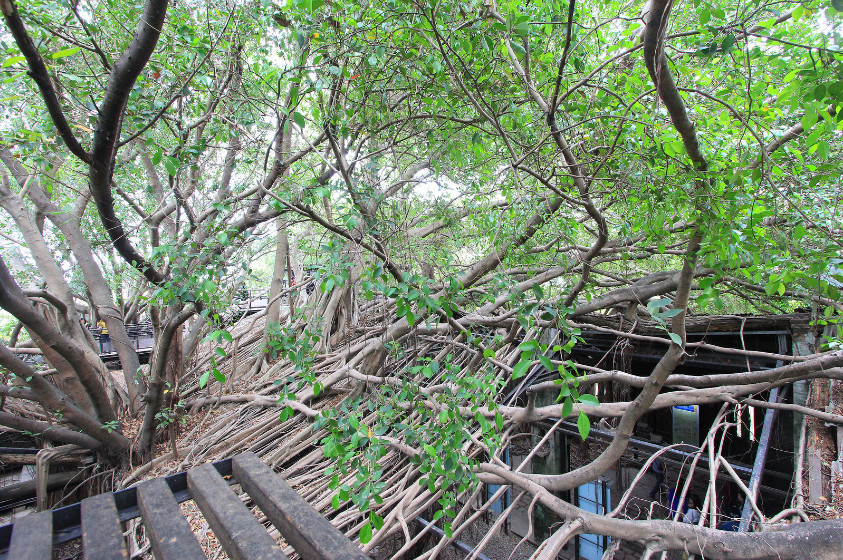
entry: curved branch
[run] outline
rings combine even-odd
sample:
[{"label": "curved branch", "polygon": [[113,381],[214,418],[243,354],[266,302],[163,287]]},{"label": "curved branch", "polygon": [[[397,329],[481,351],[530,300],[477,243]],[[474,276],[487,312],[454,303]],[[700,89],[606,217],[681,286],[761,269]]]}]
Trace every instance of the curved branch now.
[{"label": "curved branch", "polygon": [[555,491],[566,491],[595,479],[610,468],[619,459],[626,449],[638,419],[652,406],[669,376],[681,362],[685,355],[684,345],[686,341],[685,318],[697,255],[699,251],[701,235],[695,231],[690,238],[685,259],[678,283],[674,306],[682,311],[673,318],[672,332],[680,338],[681,344],[673,343],[655,366],[638,397],[627,405],[619,422],[615,437],[607,447],[595,460],[584,466],[563,474],[555,475],[529,475],[541,481],[542,486]]},{"label": "curved branch", "polygon": [[0,257],[0,306],[18,319],[29,329],[45,342],[46,347],[54,350],[69,363],[88,393],[100,419],[104,422],[117,420],[98,372],[87,359],[83,350],[70,338],[65,336],[38,313],[14,280],[2,257]]},{"label": "curved branch", "polygon": [[0,411],[0,424],[18,431],[24,431],[34,433],[46,439],[63,443],[74,444],[89,449],[96,449],[101,447],[101,443],[95,439],[85,434],[44,422],[21,417],[5,411]]},{"label": "curved branch", "polygon": [[838,560],[843,553],[843,520],[820,521],[790,525],[781,530],[752,533],[743,533],[713,529],[677,521],[659,520],[635,520],[617,519],[583,510],[561,499],[542,486],[529,480],[527,476],[496,465],[488,465],[487,471],[536,496],[542,504],[567,519],[578,519],[583,523],[577,532],[606,535],[612,538],[644,542],[655,551],[680,550],[712,559],[727,560],[765,560],[775,558],[811,558],[817,560]]},{"label": "curved branch", "polygon": [[659,95],[668,111],[674,126],[680,134],[687,152],[698,171],[703,172],[708,171],[708,163],[701,151],[694,124],[688,116],[685,105],[680,95],[676,85],[665,54],[663,41],[672,2],[668,0],[652,0],[650,11],[651,20],[647,24],[644,42],[644,56],[650,76],[658,91]]},{"label": "curved branch", "polygon": [[159,336],[152,359],[149,371],[150,378],[146,393],[143,399],[146,403],[144,418],[140,431],[140,437],[139,446],[141,453],[147,454],[151,453],[155,438],[156,418],[161,406],[165,381],[163,374],[174,339],[180,335],[177,329],[196,312],[196,308],[192,305],[173,316],[165,325]]},{"label": "curved branch", "polygon": [[[0,364],[25,382],[38,402],[47,409],[59,413],[68,421],[86,433],[84,437],[101,443],[113,452],[125,452],[131,444],[123,435],[116,432],[109,432],[97,419],[83,411],[73,404],[67,396],[62,393],[4,346],[0,344]],[[11,420],[6,421],[0,420],[0,423],[14,427]],[[15,415],[10,415],[22,422],[27,420]],[[92,447],[90,441],[84,447]],[[30,429],[28,428],[14,428],[18,429]]]},{"label": "curved branch", "polygon": [[38,400],[35,394],[31,390],[7,385],[0,385],[0,394],[4,397],[16,398],[33,401],[37,401]]},{"label": "curved branch", "polygon": [[66,315],[68,310],[68,309],[64,302],[55,295],[46,290],[40,289],[26,289],[22,291],[28,298],[41,298],[45,300],[55,307],[61,314]]},{"label": "curved branch", "polygon": [[102,222],[115,248],[124,260],[142,272],[148,281],[156,285],[162,284],[167,278],[141,256],[131,243],[115,211],[111,183],[114,169],[117,146],[128,97],[137,78],[149,59],[156,45],[163,26],[167,7],[167,0],[147,0],[144,10],[132,41],[113,67],[100,108],[100,114],[95,131],[91,151],[89,177],[92,194]]}]

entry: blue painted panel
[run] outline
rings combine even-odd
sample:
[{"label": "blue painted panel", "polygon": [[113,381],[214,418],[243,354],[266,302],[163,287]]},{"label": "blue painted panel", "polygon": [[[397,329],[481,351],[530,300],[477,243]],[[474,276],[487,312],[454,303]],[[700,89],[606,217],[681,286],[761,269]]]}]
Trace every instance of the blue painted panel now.
[{"label": "blue painted panel", "polygon": [[[601,515],[606,513],[608,507],[611,503],[610,490],[603,482],[593,482],[580,486],[577,490],[577,505],[585,511]],[[605,537],[591,534],[578,535],[579,553],[579,558],[583,560],[601,560],[604,552],[609,543],[609,539]]]},{"label": "blue painted panel", "polygon": [[[503,511],[504,507],[503,501],[505,496],[503,496],[500,498],[491,505],[491,511],[500,515]],[[494,485],[490,484],[487,486],[489,498],[501,489],[501,485]]]}]

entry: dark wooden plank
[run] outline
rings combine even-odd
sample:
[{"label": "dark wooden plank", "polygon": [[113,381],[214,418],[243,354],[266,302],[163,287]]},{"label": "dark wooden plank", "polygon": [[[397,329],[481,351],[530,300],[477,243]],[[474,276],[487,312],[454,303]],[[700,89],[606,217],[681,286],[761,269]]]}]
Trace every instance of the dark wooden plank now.
[{"label": "dark wooden plank", "polygon": [[15,520],[12,531],[11,542],[8,553],[7,560],[50,560],[52,555],[52,510],[38,513],[30,514]]},{"label": "dark wooden plank", "polygon": [[301,497],[281,478],[259,460],[253,453],[248,452],[234,457],[232,462],[234,477],[301,557],[310,560],[369,560],[368,556],[361,551],[343,534]]},{"label": "dark wooden plank", "polygon": [[158,560],[206,560],[206,556],[193,533],[187,521],[182,515],[177,502],[166,482],[162,479],[155,479],[140,483],[137,487],[138,505],[151,546],[154,557]]},{"label": "dark wooden plank", "polygon": [[107,493],[84,499],[81,503],[81,527],[84,556],[85,560],[124,560],[128,558],[128,553],[124,541],[122,529],[114,499],[113,494]]},{"label": "dark wooden plank", "polygon": [[211,464],[204,464],[187,471],[188,487],[194,500],[199,507],[212,530],[229,556],[233,560],[286,560],[287,558],[265,528],[257,520]]},{"label": "dark wooden plank", "polygon": [[[31,479],[26,481],[13,484],[0,488],[0,502],[11,501],[26,498],[34,498],[36,495],[36,489],[37,483],[36,479]],[[78,471],[65,471],[67,472],[53,473],[48,475],[47,480],[47,490],[52,491],[62,487],[78,476]]]}]

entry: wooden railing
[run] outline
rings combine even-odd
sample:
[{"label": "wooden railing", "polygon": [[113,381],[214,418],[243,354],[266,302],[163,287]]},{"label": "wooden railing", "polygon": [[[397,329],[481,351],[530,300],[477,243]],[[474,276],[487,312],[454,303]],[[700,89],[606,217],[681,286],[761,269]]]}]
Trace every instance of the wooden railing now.
[{"label": "wooden railing", "polygon": [[308,560],[369,560],[366,556],[343,534],[299,496],[284,480],[265,465],[252,453],[247,452],[225,461],[197,466],[185,473],[146,481],[126,490],[94,496],[72,506],[23,516],[11,524],[0,527],[0,559],[17,560],[50,560],[54,546],[81,538],[85,560],[125,560],[128,556],[121,523],[134,518],[141,517],[154,557],[158,560],[204,560],[206,556],[179,507],[179,501],[194,500],[223,549],[232,560],[283,560],[288,557],[230,485],[239,484],[251,503],[258,507],[300,558]]}]

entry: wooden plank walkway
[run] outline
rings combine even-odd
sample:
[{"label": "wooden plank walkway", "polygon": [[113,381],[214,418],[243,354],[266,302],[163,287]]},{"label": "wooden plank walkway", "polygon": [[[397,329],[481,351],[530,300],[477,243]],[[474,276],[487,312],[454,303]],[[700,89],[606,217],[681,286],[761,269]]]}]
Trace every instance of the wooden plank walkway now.
[{"label": "wooden plank walkway", "polygon": [[[245,453],[226,461],[198,466],[184,473],[143,482],[127,490],[92,497],[72,506],[21,517],[12,524],[0,527],[0,560],[50,560],[55,546],[81,537],[84,560],[126,560],[128,555],[121,522],[141,517],[155,560],[204,560],[206,556],[179,507],[179,501],[193,499],[226,553],[233,560],[287,560],[287,557],[246,505],[249,501],[259,508],[303,560],[369,560],[367,556],[295,492],[284,480],[265,465],[253,453]],[[232,483],[239,483],[248,498],[247,502],[230,488]]]}]

